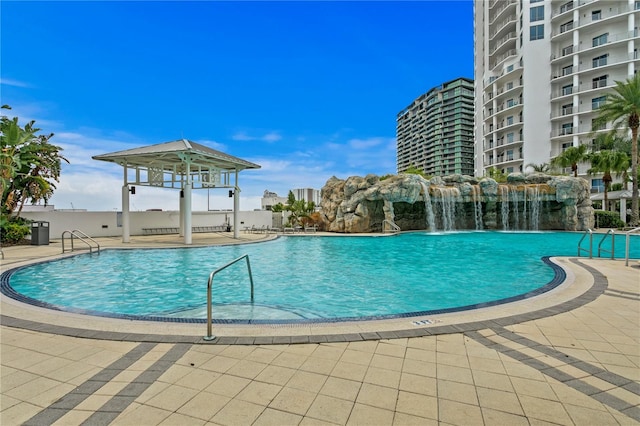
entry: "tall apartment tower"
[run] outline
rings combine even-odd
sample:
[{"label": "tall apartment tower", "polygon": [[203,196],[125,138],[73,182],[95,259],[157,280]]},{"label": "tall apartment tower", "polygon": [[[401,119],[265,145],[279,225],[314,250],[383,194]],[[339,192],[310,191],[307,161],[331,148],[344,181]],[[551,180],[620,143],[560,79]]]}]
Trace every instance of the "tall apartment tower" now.
[{"label": "tall apartment tower", "polygon": [[[484,176],[492,168],[508,173],[525,171],[528,165],[547,163],[568,147],[591,143],[594,137],[593,124],[598,108],[617,81],[623,81],[635,74],[640,66],[638,58],[639,37],[638,33],[640,0],[474,0],[474,11],[476,104],[475,109],[475,175]],[[581,165],[579,173],[586,176],[587,165]]]},{"label": "tall apartment tower", "polygon": [[410,105],[397,114],[397,172],[400,173],[412,166],[419,168],[427,175],[474,174],[474,84],[472,79],[458,78],[434,88],[419,97]]}]

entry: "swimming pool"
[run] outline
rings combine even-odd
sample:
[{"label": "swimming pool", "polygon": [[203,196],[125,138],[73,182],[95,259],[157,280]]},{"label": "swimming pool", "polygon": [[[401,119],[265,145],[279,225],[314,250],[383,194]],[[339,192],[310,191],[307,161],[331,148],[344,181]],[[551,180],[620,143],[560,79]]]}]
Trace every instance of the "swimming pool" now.
[{"label": "swimming pool", "polygon": [[[563,279],[562,272],[542,261],[542,256],[575,256],[581,234],[545,232],[482,232],[434,233],[417,232],[385,237],[282,237],[272,241],[243,245],[162,249],[106,250],[99,255],[84,254],[4,272],[2,282],[2,293],[34,304],[59,310],[136,319],[160,319],[170,321],[204,322],[206,317],[206,286],[210,272],[245,254],[249,254],[255,287],[255,301],[251,303],[247,270],[244,262],[240,262],[216,275],[213,288],[213,318],[219,322],[294,322],[386,318],[460,310],[528,297],[559,284]],[[615,252],[624,254],[624,238],[618,237]],[[637,238],[632,244],[632,258],[640,257]]]}]

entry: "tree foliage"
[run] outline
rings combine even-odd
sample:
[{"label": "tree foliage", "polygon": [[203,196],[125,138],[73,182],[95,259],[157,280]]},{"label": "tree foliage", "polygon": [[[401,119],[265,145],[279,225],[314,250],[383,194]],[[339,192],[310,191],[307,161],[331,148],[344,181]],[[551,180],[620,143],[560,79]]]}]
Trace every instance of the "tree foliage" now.
[{"label": "tree foliage", "polygon": [[289,221],[294,225],[304,224],[304,218],[308,218],[310,214],[315,211],[315,204],[313,201],[307,202],[304,200],[296,200],[295,196],[292,191],[289,191],[286,204],[283,209],[290,212]]},{"label": "tree foliage", "polygon": [[608,94],[605,102],[598,108],[598,117],[595,123],[596,127],[610,122],[614,132],[623,129],[631,131],[631,156],[632,199],[631,220],[631,226],[638,226],[639,222],[638,177],[639,173],[638,164],[638,130],[640,126],[640,74],[636,73],[633,77],[626,80],[625,82],[617,81],[612,93]]},{"label": "tree foliage", "polygon": [[[1,210],[3,222],[19,216],[24,204],[28,201],[34,204],[41,201],[47,202],[53,194],[60,176],[62,160],[68,162],[61,154],[62,148],[48,142],[53,135],[38,135],[39,129],[34,126],[35,121],[31,121],[22,127],[19,123],[18,117],[10,118],[3,114],[0,118],[0,174],[2,181],[2,191]],[[5,105],[2,109],[11,109]]]},{"label": "tree foliage", "polygon": [[563,168],[571,167],[572,173],[574,174],[574,178],[578,176],[578,163],[579,163],[588,159],[588,147],[585,145],[580,145],[576,147],[574,146],[568,148],[559,155],[551,159],[551,166]]}]

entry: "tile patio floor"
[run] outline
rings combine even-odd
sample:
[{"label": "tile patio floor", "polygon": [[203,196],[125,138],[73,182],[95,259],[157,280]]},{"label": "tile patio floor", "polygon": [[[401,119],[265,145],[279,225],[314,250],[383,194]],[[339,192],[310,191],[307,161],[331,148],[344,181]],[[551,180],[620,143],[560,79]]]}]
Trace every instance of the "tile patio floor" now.
[{"label": "tile patio floor", "polygon": [[[0,335],[0,425],[334,425],[547,425],[640,425],[640,269],[636,262],[627,268],[620,260],[557,259],[567,273],[567,284],[540,299],[461,314],[429,317],[434,323],[419,328],[407,320],[305,327],[217,327],[218,341],[210,345],[201,340],[203,326],[168,327],[111,320],[78,321],[79,317],[52,313],[19,304],[2,295]],[[59,253],[59,245],[4,247],[3,270]],[[159,237],[136,240],[133,245],[170,244]],[[303,336],[323,342],[293,344]],[[261,341],[289,343],[281,344],[255,344]],[[104,244],[118,246],[116,239]]]}]

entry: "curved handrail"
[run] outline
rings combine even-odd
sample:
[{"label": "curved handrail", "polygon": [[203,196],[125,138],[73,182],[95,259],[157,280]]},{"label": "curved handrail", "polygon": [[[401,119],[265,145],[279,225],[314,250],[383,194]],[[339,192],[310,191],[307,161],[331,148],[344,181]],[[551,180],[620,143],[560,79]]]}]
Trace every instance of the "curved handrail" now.
[{"label": "curved handrail", "polygon": [[633,233],[640,232],[640,227],[637,227],[626,232],[625,251],[625,266],[629,266],[629,261],[630,241],[630,235]]},{"label": "curved handrail", "polygon": [[382,223],[382,229],[383,233],[385,232],[385,228],[384,225],[387,224],[391,227],[392,231],[392,232],[396,232],[396,233],[401,231],[401,228],[396,224],[392,221],[387,219],[384,219]]},{"label": "curved handrail", "polygon": [[[588,251],[589,255],[589,258],[592,258],[593,238],[593,232],[591,229],[587,229],[578,243],[578,256],[582,255],[581,254],[581,251]],[[587,235],[589,235],[589,248],[588,250],[581,247],[582,242]]]},{"label": "curved handrail", "polygon": [[207,288],[207,335],[203,339],[208,341],[210,340],[214,340],[216,337],[212,335],[212,287],[214,276],[219,272],[245,258],[248,270],[250,281],[251,299],[252,303],[254,299],[254,286],[250,264],[249,260],[249,256],[250,255],[246,254],[242,256],[213,271],[209,276]]},{"label": "curved handrail", "polygon": [[[615,241],[615,230],[611,229],[610,228],[600,241],[598,245],[598,257],[601,257],[601,252],[609,252],[612,260],[614,259]],[[604,242],[608,236],[609,235],[611,235],[611,249],[610,251],[602,248],[601,247]]]},{"label": "curved handrail", "polygon": [[74,236],[83,242],[89,247],[90,253],[92,253],[93,247],[89,241],[93,242],[96,246],[98,253],[100,252],[100,246],[98,242],[88,235],[80,230],[77,229],[73,230],[67,230],[63,231],[61,238],[62,242],[62,252],[64,255],[65,251],[65,234],[69,234],[71,243],[71,247],[70,251],[73,252],[74,250]]}]

